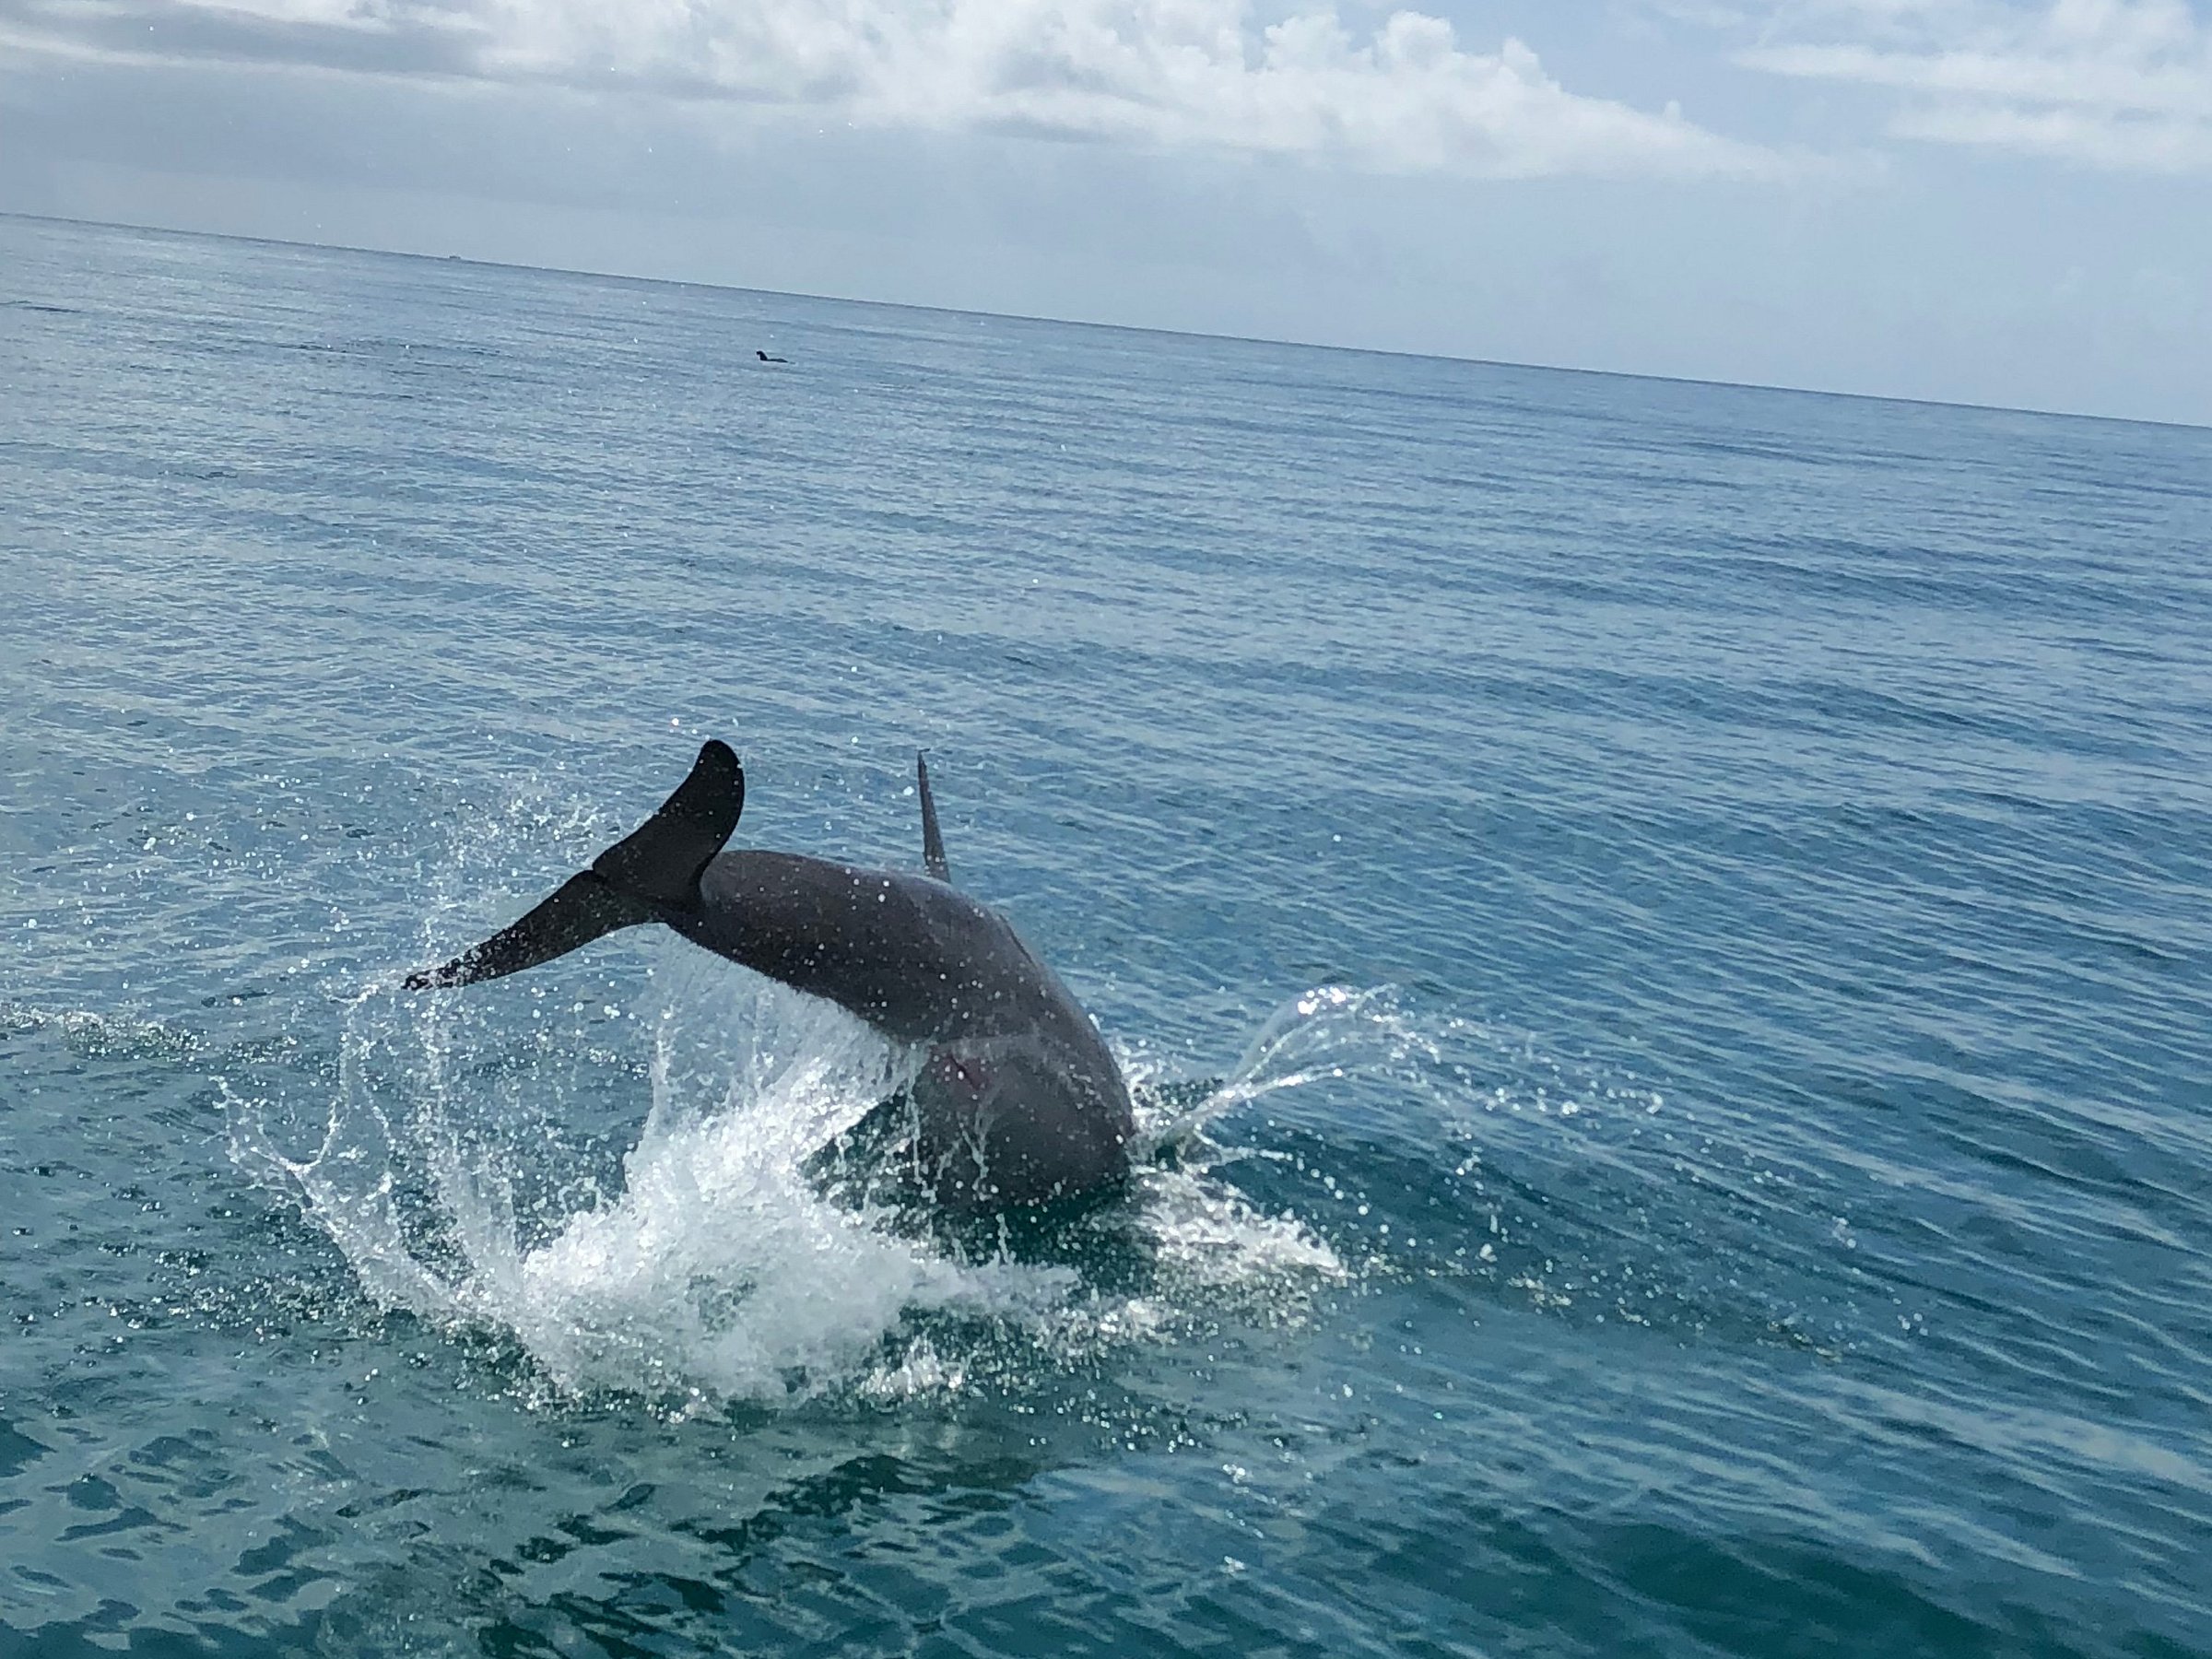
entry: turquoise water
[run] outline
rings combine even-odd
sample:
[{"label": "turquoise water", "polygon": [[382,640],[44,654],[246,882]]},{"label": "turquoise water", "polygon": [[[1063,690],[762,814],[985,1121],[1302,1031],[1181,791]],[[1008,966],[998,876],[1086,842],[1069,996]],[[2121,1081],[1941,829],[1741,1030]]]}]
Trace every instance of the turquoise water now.
[{"label": "turquoise water", "polygon": [[[0,1653],[1658,1654],[2212,1654],[2212,432],[1213,341],[0,218]],[[657,803],[709,734],[745,755],[753,843],[916,866],[912,752],[929,748],[954,869],[1058,964],[1140,1081],[1148,1163],[1125,1198],[1045,1228],[919,1235],[826,1203],[795,1170],[809,1144],[868,1106],[887,1060],[864,1032],[661,934],[626,933],[531,975],[438,997],[395,981],[515,914]]]}]

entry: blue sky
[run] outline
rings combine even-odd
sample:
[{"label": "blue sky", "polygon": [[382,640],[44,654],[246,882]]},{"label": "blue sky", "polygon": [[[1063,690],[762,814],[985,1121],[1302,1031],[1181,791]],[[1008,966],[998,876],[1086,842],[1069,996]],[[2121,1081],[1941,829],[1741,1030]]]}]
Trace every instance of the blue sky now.
[{"label": "blue sky", "polygon": [[2183,0],[1623,0],[1585,6],[1345,0],[0,0],[0,208],[987,310],[1625,371],[2212,423],[2212,9]]}]

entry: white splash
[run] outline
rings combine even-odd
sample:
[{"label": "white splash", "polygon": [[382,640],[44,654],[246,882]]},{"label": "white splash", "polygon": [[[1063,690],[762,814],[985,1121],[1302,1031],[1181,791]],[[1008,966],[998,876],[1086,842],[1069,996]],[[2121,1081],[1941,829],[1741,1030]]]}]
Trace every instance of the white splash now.
[{"label": "white splash", "polygon": [[[665,1108],[674,1098],[664,1048],[655,1067],[655,1111],[626,1164],[622,1196],[611,1206],[578,1214],[547,1244],[489,1262],[498,1316],[562,1385],[771,1400],[805,1396],[860,1373],[916,1312],[980,1314],[1018,1320],[1057,1303],[1074,1286],[1072,1271],[998,1261],[967,1264],[883,1228],[881,1216],[841,1207],[818,1195],[801,1167],[807,1155],[882,1097],[888,1069],[854,1063],[863,1039],[799,1049],[781,1065],[733,1088],[722,1106],[691,1122]],[[901,1363],[926,1371],[923,1358],[909,1354]]]},{"label": "white splash", "polygon": [[[1200,1100],[1149,1115],[1139,1124],[1149,1144],[1159,1148],[1192,1143],[1211,1123],[1237,1108],[1273,1094],[1359,1074],[1395,1074],[1439,1058],[1436,1042],[1405,1009],[1395,986],[1359,988],[1330,984],[1308,991],[1280,1006],[1263,1026],[1230,1075]],[[1138,1086],[1152,1081],[1150,1062],[1138,1058],[1124,1063]]]},{"label": "white splash", "polygon": [[[806,1168],[809,1156],[910,1080],[912,1060],[837,1009],[672,944],[646,967],[646,998],[626,1013],[602,990],[577,992],[594,968],[578,961],[471,996],[408,995],[382,982],[346,1005],[335,1085],[307,1109],[229,1092],[232,1155],[328,1233],[371,1301],[451,1329],[495,1332],[515,1342],[560,1394],[633,1394],[684,1410],[739,1400],[779,1405],[837,1391],[879,1399],[959,1392],[1017,1352],[1024,1364],[1064,1365],[1123,1345],[1168,1341],[1206,1308],[1246,1303],[1271,1318],[1346,1273],[1329,1246],[1294,1217],[1264,1215],[1214,1168],[1237,1158],[1198,1133],[1232,1106],[1361,1062],[1394,1006],[1379,994],[1319,990],[1283,1011],[1229,1080],[1181,1112],[1145,1112],[1145,1164],[1126,1198],[1083,1222],[1074,1241],[1133,1246],[1154,1268],[1141,1288],[1107,1291],[1062,1261],[1019,1260],[1005,1241],[977,1255],[888,1214],[828,1198]],[[591,843],[602,827],[527,798],[468,844],[444,886],[464,886],[524,841]],[[596,1169],[564,1178],[559,1124],[621,1112],[625,1099],[647,1108],[635,1142],[616,1171],[603,1137]],[[484,898],[439,909],[437,925],[466,935],[483,924]],[[503,872],[524,892],[536,878],[519,869]]]},{"label": "white splash", "polygon": [[[392,1028],[375,1018],[390,998],[372,993],[356,1004],[322,1144],[304,1158],[284,1154],[252,1102],[233,1101],[233,1151],[241,1165],[281,1182],[326,1230],[376,1302],[442,1324],[496,1328],[512,1336],[564,1393],[618,1391],[682,1401],[799,1399],[865,1375],[917,1315],[955,1314],[1022,1321],[1064,1300],[1077,1279],[1068,1268],[955,1260],[929,1242],[891,1231],[881,1215],[843,1207],[820,1195],[802,1167],[806,1156],[898,1087],[900,1063],[877,1038],[835,1010],[749,978],[714,1011],[724,1065],[700,1064],[696,1007],[665,1006],[656,1021],[651,1109],[614,1198],[566,1214],[536,1242],[497,1140],[460,1129],[470,1090],[449,1082],[449,1042],[428,1015],[414,1075],[425,1084],[400,1135],[371,1079]],[[429,1222],[407,1212],[397,1171],[413,1157],[427,1177]],[[912,1369],[946,1383],[958,1373],[915,1360]]]}]

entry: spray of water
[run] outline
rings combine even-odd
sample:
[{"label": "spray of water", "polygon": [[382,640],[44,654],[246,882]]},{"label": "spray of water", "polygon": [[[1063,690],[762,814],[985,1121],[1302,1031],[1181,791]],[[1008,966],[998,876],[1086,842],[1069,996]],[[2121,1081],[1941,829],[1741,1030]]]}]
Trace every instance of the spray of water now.
[{"label": "spray of water", "polygon": [[[912,1061],[842,1014],[669,941],[641,933],[468,994],[405,994],[388,982],[343,998],[338,1052],[327,1076],[229,1090],[233,1156],[329,1236],[371,1302],[453,1329],[494,1333],[563,1394],[632,1393],[675,1403],[799,1401],[836,1391],[884,1396],[959,1389],[1006,1365],[1076,1365],[1116,1344],[1159,1341],[1230,1312],[1278,1323],[1349,1274],[1335,1242],[1343,1183],[1330,1183],[1320,1206],[1253,1159],[1280,1157],[1245,1135],[1283,1115],[1329,1124],[1352,1101],[1396,1102],[1418,1117],[1406,1139],[1434,1151],[1444,1108],[1466,1091],[1424,1022],[1391,990],[1322,987],[1296,997],[1265,1023],[1228,1077],[1195,1083],[1141,1052],[1123,1054],[1139,1106],[1139,1170],[1127,1193],[1072,1221],[1041,1249],[1006,1228],[948,1231],[822,1188],[808,1158],[911,1079]],[[561,867],[582,863],[620,829],[533,782],[497,813],[465,826],[443,868],[431,870],[421,960],[440,959],[538,896]]]},{"label": "spray of water", "polygon": [[[1232,1301],[1277,1314],[1346,1274],[1333,1249],[1291,1213],[1266,1214],[1221,1174],[1240,1153],[1207,1138],[1205,1127],[1241,1103],[1377,1060],[1375,1000],[1359,993],[1315,992],[1278,1014],[1235,1073],[1215,1085],[1175,1085],[1144,1064],[1134,1065],[1147,1148],[1129,1193],[1067,1225],[1072,1237],[1043,1255],[1009,1247],[1004,1229],[979,1247],[848,1197],[832,1200],[808,1173],[808,1156],[900,1087],[912,1063],[841,1012],[675,948],[657,964],[653,1002],[621,1023],[647,1037],[641,1065],[580,1062],[574,1034],[514,1018],[535,1006],[524,992],[498,1014],[462,1011],[492,999],[406,999],[384,988],[359,994],[347,1008],[336,1078],[316,1124],[291,1124],[271,1100],[231,1098],[232,1150],[241,1165],[283,1191],[329,1236],[375,1302],[450,1327],[488,1329],[512,1340],[564,1394],[633,1393],[673,1403],[790,1402],[833,1391],[888,1396],[963,1387],[981,1349],[1011,1342],[1031,1359],[1067,1365],[1115,1344],[1160,1340]],[[627,1087],[642,1097],[643,1117],[627,1151],[587,1177],[546,1167],[577,1143],[547,1127],[585,1096],[614,1112]],[[1100,1249],[1122,1259],[1094,1272]]]},{"label": "spray of water", "polygon": [[[510,1340],[560,1394],[638,1393],[677,1404],[943,1394],[1084,1366],[1122,1347],[1173,1343],[1234,1323],[1296,1325],[1328,1307],[1327,1290],[1432,1279],[1547,1317],[1648,1329],[1681,1339],[1848,1347],[1865,1311],[1821,1287],[1820,1260],[1854,1241],[1801,1201],[1813,1173],[1787,1175],[1782,1203],[1761,1202],[1773,1156],[1717,1112],[1677,1106],[1634,1079],[1546,1055],[1530,1037],[1421,1010],[1390,988],[1317,987],[1278,1008],[1226,1077],[1197,1082],[1143,1049],[1121,1054],[1138,1104],[1139,1165],[1125,1194],[1054,1227],[1043,1250],[1019,1226],[946,1230],[821,1189],[808,1156],[899,1088],[910,1064],[845,1016],[671,945],[654,964],[654,1000],[614,1024],[635,1041],[627,1061],[588,1000],[547,992],[571,1022],[517,1018],[537,1010],[526,993],[498,1016],[488,996],[409,1009],[386,992],[361,997],[349,1012],[335,1089],[317,1100],[314,1124],[290,1127],[268,1100],[232,1100],[234,1151],[330,1236],[374,1301]],[[598,1141],[556,1131],[547,1102],[613,1120]]]}]

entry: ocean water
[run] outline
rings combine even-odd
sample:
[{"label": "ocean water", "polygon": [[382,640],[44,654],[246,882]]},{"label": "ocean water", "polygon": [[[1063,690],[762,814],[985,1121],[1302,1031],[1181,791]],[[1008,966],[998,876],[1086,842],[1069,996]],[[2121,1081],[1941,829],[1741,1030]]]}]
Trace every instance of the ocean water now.
[{"label": "ocean water", "polygon": [[[0,1653],[2206,1654],[2212,1641],[2212,432],[1197,339],[0,218]],[[1131,1191],[1079,1216],[924,1230],[825,1200],[800,1160],[872,1102],[896,1061],[850,1022],[645,930],[464,994],[407,994],[397,978],[513,916],[658,803],[709,734],[732,739],[749,771],[741,841],[916,866],[912,755],[929,749],[954,870],[1057,963],[1138,1079],[1147,1153]]]}]

